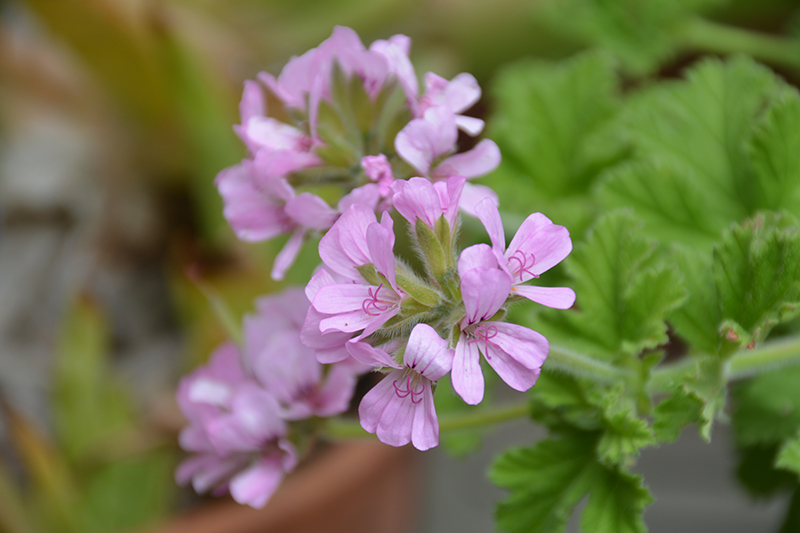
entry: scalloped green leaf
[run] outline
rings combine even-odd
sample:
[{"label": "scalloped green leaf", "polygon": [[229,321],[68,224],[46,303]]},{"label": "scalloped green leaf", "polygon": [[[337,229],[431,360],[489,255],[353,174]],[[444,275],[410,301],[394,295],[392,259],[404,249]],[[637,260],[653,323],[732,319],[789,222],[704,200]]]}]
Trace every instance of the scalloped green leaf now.
[{"label": "scalloped green leaf", "polygon": [[547,439],[531,447],[511,449],[497,458],[490,471],[490,478],[496,485],[511,490],[511,495],[498,505],[496,512],[498,529],[510,533],[557,533],[563,531],[576,505],[588,494],[589,500],[582,518],[582,529],[588,533],[642,533],[647,530],[641,517],[645,506],[653,501],[647,488],[642,485],[641,478],[616,467],[605,467],[596,461],[594,453],[598,435],[590,433],[574,433],[559,439]]},{"label": "scalloped green leaf", "polygon": [[652,349],[667,341],[665,316],[684,301],[685,295],[680,274],[674,267],[658,262],[652,255],[656,244],[640,235],[641,223],[628,212],[615,212],[601,218],[589,234],[585,242],[577,245],[565,264],[577,296],[578,312],[556,313],[546,310],[534,319],[536,329],[564,346],[608,360],[616,360],[624,353],[631,357],[646,349]]},{"label": "scalloped green leaf", "polygon": [[[645,231],[660,239],[680,242],[691,245],[710,245],[729,224],[753,215],[760,209],[775,207],[764,202],[760,178],[772,155],[790,168],[791,163],[787,147],[782,154],[772,154],[770,144],[776,144],[791,118],[768,120],[762,128],[760,120],[772,101],[787,88],[774,73],[748,58],[739,57],[726,61],[707,59],[687,71],[685,80],[656,85],[631,98],[619,124],[633,145],[636,162],[611,170],[600,188],[599,199],[607,208],[630,207],[645,221]],[[760,174],[754,170],[751,154],[761,157]],[[760,135],[750,150],[747,146],[759,126]],[[778,182],[793,179],[782,177],[773,179]]]},{"label": "scalloped green leaf", "polygon": [[488,125],[489,134],[497,143],[503,154],[501,165],[485,182],[498,191],[504,211],[526,216],[533,211],[541,211],[575,232],[586,227],[594,213],[587,196],[590,187],[602,170],[617,162],[625,154],[625,148],[607,129],[619,107],[619,81],[609,57],[598,53],[587,53],[559,63],[532,61],[516,63],[502,70],[492,88],[496,110]]}]

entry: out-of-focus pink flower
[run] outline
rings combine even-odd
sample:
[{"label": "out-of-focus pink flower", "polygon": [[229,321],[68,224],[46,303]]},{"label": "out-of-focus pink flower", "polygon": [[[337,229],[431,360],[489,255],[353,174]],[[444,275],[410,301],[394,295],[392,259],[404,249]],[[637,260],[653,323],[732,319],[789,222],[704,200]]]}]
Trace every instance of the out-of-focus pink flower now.
[{"label": "out-of-focus pink flower", "polygon": [[289,420],[297,420],[315,416],[328,417],[344,412],[348,407],[355,388],[356,376],[360,370],[351,365],[335,365],[325,374],[315,355],[315,350],[301,344],[300,333],[310,305],[302,289],[293,288],[276,295],[260,298],[257,302],[257,312],[244,318],[244,353],[256,379],[280,404],[282,417]]},{"label": "out-of-focus pink flower", "polygon": [[453,352],[433,328],[425,324],[418,324],[412,330],[404,354],[403,365],[394,364],[390,356],[381,350],[374,348],[376,366],[392,366],[396,369],[391,372],[377,385],[365,395],[359,407],[359,415],[362,427],[377,436],[382,442],[395,446],[401,446],[411,442],[418,450],[426,450],[438,445],[438,421],[433,403],[432,382],[440,379],[449,372],[453,361]]},{"label": "out-of-focus pink flower", "polygon": [[425,76],[425,82],[426,90],[420,100],[417,116],[422,116],[429,108],[447,105],[456,116],[455,120],[458,128],[472,136],[478,135],[483,129],[485,121],[460,114],[470,108],[480,99],[481,91],[476,79],[469,73],[461,73],[449,81],[429,71]]},{"label": "out-of-focus pink flower", "polygon": [[180,443],[183,448],[196,454],[180,464],[175,474],[178,484],[191,483],[197,492],[213,491],[218,494],[229,490],[236,501],[256,507],[262,507],[277,487],[284,475],[296,466],[297,456],[294,446],[286,439],[287,427],[280,415],[279,405],[275,398],[247,376],[241,365],[241,354],[231,342],[216,350],[208,364],[181,380],[177,395],[178,402],[190,425],[181,432]]},{"label": "out-of-focus pink flower", "polygon": [[330,98],[332,73],[336,63],[346,76],[360,76],[368,95],[374,99],[390,75],[396,76],[411,102],[417,97],[417,82],[408,54],[410,39],[401,35],[394,36],[387,41],[376,41],[368,51],[355,32],[350,28],[337,26],[330,37],[317,47],[289,61],[277,78],[267,73],[260,73],[259,78],[285,105],[309,113],[312,136],[315,129],[317,108],[321,100]]},{"label": "out-of-focus pink flower", "polygon": [[496,255],[489,246],[480,244],[467,248],[462,252],[458,266],[466,315],[460,324],[461,332],[456,347],[452,373],[453,387],[466,403],[474,405],[482,402],[484,391],[484,380],[480,365],[480,353],[507,384],[516,390],[525,391],[534,385],[540,373],[540,368],[549,353],[549,343],[542,335],[528,328],[491,319],[505,303],[512,286],[511,275],[499,266]]},{"label": "out-of-focus pink flower", "polygon": [[[422,175],[433,180],[442,180],[455,176],[462,176],[469,179],[484,175],[495,169],[500,163],[500,151],[496,144],[488,139],[484,139],[469,151],[445,157],[456,149],[457,134],[456,117],[447,104],[428,108],[422,118],[414,119],[399,132],[395,140],[395,147],[398,155]],[[474,207],[482,198],[490,197],[497,204],[497,195],[487,187],[466,183],[464,188],[461,204],[462,209],[470,214],[474,214]]]},{"label": "out-of-focus pink flower", "polygon": [[485,199],[476,208],[476,214],[483,224],[489,234],[493,249],[502,268],[508,272],[512,279],[511,294],[517,294],[540,304],[559,309],[568,309],[574,304],[575,294],[572,289],[564,287],[540,287],[521,284],[536,278],[566,258],[572,250],[572,245],[568,230],[562,226],[553,224],[547,217],[540,213],[535,213],[528,216],[519,228],[507,250],[505,246],[505,236],[499,212],[495,204]]}]

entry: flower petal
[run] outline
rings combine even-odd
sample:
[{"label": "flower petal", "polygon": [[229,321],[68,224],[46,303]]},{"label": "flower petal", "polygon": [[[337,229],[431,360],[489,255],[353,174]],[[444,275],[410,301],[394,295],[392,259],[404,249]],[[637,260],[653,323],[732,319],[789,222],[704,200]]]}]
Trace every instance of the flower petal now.
[{"label": "flower petal", "polygon": [[491,198],[485,198],[475,207],[475,213],[484,226],[490,238],[493,248],[502,255],[505,251],[505,237],[503,225],[497,205],[493,202]]},{"label": "flower petal", "polygon": [[280,252],[276,256],[271,274],[272,279],[278,281],[283,279],[287,270],[292,266],[295,261],[306,238],[306,231],[302,228],[296,228]]},{"label": "flower petal", "polygon": [[308,192],[302,192],[287,202],[285,208],[286,214],[299,225],[304,227],[322,231],[326,230],[332,226],[339,216],[337,212],[326,203],[323,199],[318,196]]},{"label": "flower petal", "polygon": [[484,379],[480,365],[480,353],[476,343],[470,343],[467,335],[462,333],[456,346],[451,377],[453,388],[465,402],[471,405],[477,405],[482,401],[484,394]]},{"label": "flower petal", "polygon": [[550,307],[558,309],[569,309],[574,304],[576,297],[574,292],[571,288],[557,287],[545,287],[521,285],[512,287],[512,293],[516,293],[537,303]]},{"label": "flower petal", "polygon": [[460,204],[459,206],[462,211],[471,216],[477,217],[476,210],[477,205],[482,201],[487,198],[491,199],[496,205],[499,205],[499,200],[497,194],[490,188],[483,185],[479,185],[467,182],[464,186]]},{"label": "flower petal", "polygon": [[450,349],[446,340],[441,338],[437,332],[429,325],[422,323],[416,325],[411,332],[404,355],[404,363],[410,368],[427,378],[434,381],[439,380],[451,370],[453,362],[454,352]]},{"label": "flower petal", "polygon": [[443,179],[451,176],[458,175],[468,178],[473,178],[487,174],[497,168],[501,159],[501,154],[497,145],[489,139],[484,139],[469,151],[453,155],[441,162],[432,172],[433,179]]},{"label": "flower petal", "polygon": [[234,476],[231,480],[229,488],[230,494],[236,502],[256,508],[263,508],[279,486],[285,474],[279,461],[274,458],[267,458],[260,461],[255,465]]},{"label": "flower petal", "polygon": [[[538,275],[548,270],[568,256],[572,249],[572,243],[568,231],[565,227],[553,224],[546,216],[540,213],[534,213],[527,217],[518,230],[511,242],[505,254],[508,259],[521,251],[526,257],[533,255],[535,261],[529,270],[534,274]],[[533,278],[530,272],[523,272],[521,281],[526,281]]]}]

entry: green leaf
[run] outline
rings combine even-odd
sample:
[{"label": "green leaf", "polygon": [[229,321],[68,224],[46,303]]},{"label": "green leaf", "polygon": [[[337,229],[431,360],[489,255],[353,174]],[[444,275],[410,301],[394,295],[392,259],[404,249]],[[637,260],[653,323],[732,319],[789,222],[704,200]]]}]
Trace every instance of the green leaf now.
[{"label": "green leaf", "polygon": [[779,210],[784,209],[793,213],[800,213],[800,97],[794,88],[786,87],[774,101],[770,107],[762,124],[755,132],[749,146],[752,163],[759,195],[758,204],[762,209]]},{"label": "green leaf", "polygon": [[800,233],[794,224],[784,231],[780,226],[794,223],[789,218],[760,215],[740,225],[735,226],[723,236],[722,244],[714,249],[713,272],[723,318],[734,321],[749,334],[749,338],[740,340],[741,344],[752,345],[762,341],[773,327],[796,316],[800,310]]},{"label": "green leaf", "polygon": [[583,514],[581,522],[582,530],[587,533],[646,533],[647,529],[642,516],[645,507],[654,501],[649,490],[644,485],[642,476],[619,470],[607,469],[598,469],[595,480],[591,489],[587,506]]},{"label": "green leaf", "polygon": [[111,462],[92,475],[88,482],[83,503],[83,517],[87,533],[128,530],[153,524],[157,519],[165,517],[170,509],[175,492],[173,478],[174,462],[171,452],[158,452]]},{"label": "green leaf", "polygon": [[535,328],[565,346],[611,360],[618,360],[622,353],[633,356],[646,349],[652,349],[667,341],[665,316],[684,301],[685,295],[681,278],[676,269],[657,262],[653,256],[655,244],[640,235],[641,224],[627,212],[615,212],[600,219],[588,236],[585,243],[578,244],[564,265],[572,278],[580,311],[567,313],[543,312],[536,320]]},{"label": "green leaf", "polygon": [[739,445],[746,446],[757,444],[776,444],[791,438],[800,430],[800,386],[800,367],[794,366],[762,374],[736,386],[733,392],[737,407],[732,417],[736,440]]},{"label": "green leaf", "polygon": [[653,411],[653,422],[652,426],[657,443],[672,442],[677,440],[683,428],[689,424],[701,421],[701,417],[704,404],[701,399],[694,395],[681,392],[677,392],[660,402]]},{"label": "green leaf", "polygon": [[785,442],[780,449],[775,460],[775,467],[778,468],[790,471],[800,476],[800,434],[796,434],[793,438]]},{"label": "green leaf", "polygon": [[594,453],[597,442],[597,433],[574,433],[557,440],[547,439],[531,447],[512,449],[501,455],[490,469],[490,478],[496,485],[511,490],[509,498],[499,504],[496,512],[498,530],[511,533],[562,532],[575,506],[588,494],[589,501],[581,524],[586,532],[630,533],[647,531],[641,517],[644,507],[652,501],[649,491],[641,485],[641,478],[617,468],[604,467],[596,461]]},{"label": "green leaf", "polygon": [[107,358],[110,354],[110,333],[104,316],[93,301],[85,298],[77,298],[67,310],[56,351],[54,382],[54,421],[60,442],[69,458],[76,462],[102,437],[126,427],[132,420],[132,410],[125,392],[109,378]]},{"label": "green leaf", "polygon": [[580,380],[566,374],[544,373],[530,393],[531,412],[534,419],[546,425],[556,432],[570,432],[576,429],[595,432],[599,435],[596,448],[596,455],[599,460],[608,465],[623,464],[633,457],[637,456],[640,449],[655,443],[653,432],[645,420],[637,417],[634,402],[624,396],[625,388],[621,383],[611,387],[605,387],[586,380]]},{"label": "green leaf", "polygon": [[748,58],[740,57],[728,61],[706,60],[689,70],[684,81],[659,84],[631,98],[625,111],[621,114],[620,127],[634,147],[636,163],[617,169],[610,173],[600,192],[600,200],[608,207],[632,207],[645,222],[647,232],[662,239],[666,238],[691,245],[708,244],[730,223],[741,220],[768,206],[763,204],[747,146],[768,103],[786,87],[772,72]]},{"label": "green leaf", "polygon": [[800,530],[800,488],[796,488],[793,493],[787,511],[784,521],[778,533],[793,533]]},{"label": "green leaf", "polygon": [[734,226],[723,234],[721,242],[709,253],[680,247],[674,251],[673,258],[683,274],[689,289],[689,297],[685,305],[671,315],[670,321],[679,335],[688,340],[693,347],[703,352],[727,356],[744,347],[752,347],[764,340],[773,327],[794,318],[800,311],[800,236],[791,217],[760,214],[754,218]]},{"label": "green leaf", "polygon": [[541,211],[573,231],[580,231],[587,226],[594,212],[588,201],[589,188],[602,170],[618,161],[624,153],[624,148],[605,130],[619,107],[618,88],[619,82],[608,56],[594,53],[582,55],[568,61],[556,63],[526,62],[515,64],[501,71],[492,89],[497,110],[489,121],[488,131],[503,152],[500,168],[485,181],[499,193],[503,210],[525,216],[534,211]]},{"label": "green leaf", "polygon": [[571,35],[583,43],[603,48],[617,56],[629,72],[643,74],[653,71],[658,65],[676,53],[677,42],[673,34],[681,29],[681,24],[708,5],[717,3],[717,0],[663,0],[652,2],[643,2],[636,0],[554,0],[546,4],[543,14],[553,27]]}]

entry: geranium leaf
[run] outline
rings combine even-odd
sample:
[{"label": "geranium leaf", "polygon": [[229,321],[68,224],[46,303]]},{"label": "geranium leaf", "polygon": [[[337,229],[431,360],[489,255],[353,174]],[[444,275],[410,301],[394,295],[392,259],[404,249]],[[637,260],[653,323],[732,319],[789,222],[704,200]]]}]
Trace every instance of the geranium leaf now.
[{"label": "geranium leaf", "polygon": [[583,531],[594,533],[640,533],[646,531],[641,515],[645,506],[653,500],[649,492],[641,483],[641,478],[616,467],[605,467],[596,461],[594,451],[597,441],[597,433],[574,433],[557,439],[547,439],[531,447],[513,449],[501,455],[490,470],[490,477],[495,484],[511,491],[510,497],[499,505],[496,513],[499,530],[511,533],[562,532],[575,506],[588,494],[589,500],[582,522]]},{"label": "geranium leaf", "polygon": [[615,212],[600,219],[588,236],[585,243],[578,244],[565,264],[572,278],[580,311],[568,313],[543,312],[536,320],[535,328],[566,346],[607,359],[616,360],[622,352],[635,356],[645,349],[653,348],[667,341],[665,316],[684,301],[685,294],[680,276],[676,269],[657,262],[652,255],[656,244],[640,235],[641,224],[627,212]]},{"label": "geranium leaf", "polygon": [[594,210],[587,207],[589,188],[602,170],[621,159],[625,148],[605,130],[619,107],[618,88],[619,82],[609,57],[596,53],[587,53],[562,63],[534,62],[517,63],[501,71],[493,87],[496,111],[489,123],[489,133],[503,152],[503,160],[498,170],[486,182],[497,190],[504,210],[525,216],[533,211],[541,211],[573,231],[583,230],[591,219]]}]

